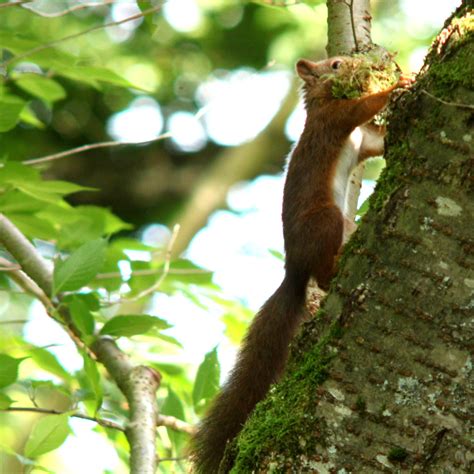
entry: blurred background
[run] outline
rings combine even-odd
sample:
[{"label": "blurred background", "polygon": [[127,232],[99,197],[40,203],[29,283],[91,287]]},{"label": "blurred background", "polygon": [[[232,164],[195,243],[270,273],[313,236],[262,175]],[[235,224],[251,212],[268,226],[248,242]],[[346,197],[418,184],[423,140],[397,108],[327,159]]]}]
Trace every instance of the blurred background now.
[{"label": "blurred background", "polygon": [[[18,7],[0,8],[0,35],[33,38],[43,44],[106,23],[118,23],[59,44],[61,50],[81,57],[82,65],[91,68],[88,74],[72,68],[55,78],[65,92],[52,106],[37,98],[30,102],[31,119],[0,136],[0,154],[19,161],[40,157],[86,144],[111,140],[129,143],[124,146],[94,150],[55,161],[43,168],[43,175],[49,179],[61,179],[98,189],[94,192],[78,192],[68,199],[71,204],[105,206],[130,225],[120,236],[132,235],[151,247],[166,246],[176,222],[181,226],[172,249],[174,256],[184,256],[198,266],[212,272],[212,283],[204,290],[156,293],[147,304],[148,314],[156,314],[174,326],[166,332],[183,346],[153,355],[170,381],[176,376],[183,394],[205,354],[218,347],[222,379],[232,363],[238,341],[252,315],[280,283],[283,270],[283,245],[280,216],[285,160],[305,121],[293,67],[299,57],[318,60],[325,57],[326,28],[326,8],[323,2],[239,2],[232,0],[170,0],[166,2],[122,0],[96,2],[56,0],[35,0]],[[373,40],[397,55],[397,61],[405,73],[419,70],[431,41],[451,12],[459,5],[460,0],[372,0]],[[72,421],[75,434],[57,451],[43,457],[42,464],[52,466],[53,472],[70,473],[126,472],[113,447],[86,422]],[[39,305],[31,305],[28,322],[20,329],[30,343],[51,348],[67,371],[79,370],[83,362],[60,329],[44,316]],[[369,195],[384,164],[382,158],[371,159],[367,167],[361,201]],[[0,311],[13,317],[25,308],[0,291]],[[0,438],[9,439],[16,423],[10,418],[0,426]],[[16,66],[20,72],[37,72],[38,64],[27,58]],[[123,19],[161,5],[153,14],[120,24]],[[183,467],[172,462],[161,465],[162,472],[182,472]],[[118,75],[104,79],[93,66],[104,66]],[[149,360],[151,351],[137,356]],[[154,140],[165,132],[167,139]],[[125,263],[120,271],[131,272]],[[73,9],[82,4],[88,8]],[[124,79],[131,87],[123,87]]]}]

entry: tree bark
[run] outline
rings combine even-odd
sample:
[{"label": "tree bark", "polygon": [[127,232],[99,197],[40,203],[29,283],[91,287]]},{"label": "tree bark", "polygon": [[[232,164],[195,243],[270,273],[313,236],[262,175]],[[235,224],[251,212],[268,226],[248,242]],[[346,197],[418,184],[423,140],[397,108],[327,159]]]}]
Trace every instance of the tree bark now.
[{"label": "tree bark", "polygon": [[340,270],[321,309],[315,317],[306,323],[293,345],[286,376],[257,408],[234,446],[233,473],[266,472],[370,473],[379,472],[402,472],[461,473],[474,472],[474,457],[472,444],[474,385],[472,361],[473,341],[474,242],[472,232],[474,209],[472,174],[474,161],[472,152],[474,36],[470,0],[465,0],[438,37],[416,86],[398,99],[389,126],[387,166],[370,201],[370,210],[346,248],[340,263]]}]

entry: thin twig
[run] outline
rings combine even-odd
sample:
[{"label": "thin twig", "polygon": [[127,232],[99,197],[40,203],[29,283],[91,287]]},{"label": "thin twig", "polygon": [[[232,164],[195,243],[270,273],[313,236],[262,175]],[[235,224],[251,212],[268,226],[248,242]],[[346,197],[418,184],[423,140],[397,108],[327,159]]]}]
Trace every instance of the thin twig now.
[{"label": "thin twig", "polygon": [[[37,298],[38,300],[42,302],[46,309],[54,308],[51,301],[44,292],[31,278],[21,271],[21,266],[17,265],[11,265],[8,270],[8,276],[16,283],[26,292]],[[6,265],[11,263],[4,258],[0,257],[0,265]]]},{"label": "thin twig", "polygon": [[421,92],[433,99],[445,105],[450,106],[469,109],[471,110],[474,109],[474,105],[461,103],[449,102],[435,96],[427,91],[421,88]]},{"label": "thin twig", "polygon": [[83,152],[95,149],[131,145],[141,145],[155,142],[167,138],[171,136],[171,132],[167,132],[153,139],[141,142],[131,142],[109,141],[85,145],[61,152],[49,155],[43,157],[35,158],[23,161],[23,164],[28,165],[36,165],[56,160]]},{"label": "thin twig", "polygon": [[69,40],[78,38],[79,37],[95,31],[113,26],[117,26],[124,23],[143,17],[156,12],[163,6],[159,5],[131,16],[124,19],[95,26],[82,31],[41,45],[14,57],[0,64],[0,67],[6,68],[11,64],[21,59],[28,57],[37,53],[53,47],[61,43]]},{"label": "thin twig", "polygon": [[[130,445],[130,474],[154,474],[156,470],[156,429],[158,410],[156,399],[156,393],[160,385],[161,375],[152,368],[133,364],[128,356],[120,350],[112,339],[105,337],[100,337],[95,340],[90,349],[96,357],[105,367],[128,401],[129,407],[129,421],[125,433]],[[46,294],[51,294],[52,269],[21,232],[4,215],[0,214],[0,241],[6,249],[21,265],[24,272],[40,286]],[[72,332],[71,336],[73,340],[77,328],[71,323],[66,329]]]},{"label": "thin twig", "polygon": [[172,416],[162,415],[158,415],[157,426],[163,426],[180,432],[184,432],[190,435],[195,434],[196,430],[195,426],[178,419]]},{"label": "thin twig", "polygon": [[0,325],[17,324],[25,324],[29,322],[29,320],[8,320],[6,321],[0,321]]},{"label": "thin twig", "polygon": [[[58,12],[48,13],[39,11],[34,9],[27,6],[26,9],[42,17],[50,18],[54,18],[64,16],[70,13],[84,9],[105,6],[113,4],[115,0],[104,0],[101,2],[94,2],[83,4],[76,5],[64,10]],[[28,0],[29,2],[33,0]],[[27,3],[26,1],[22,3]]]},{"label": "thin twig", "polygon": [[176,224],[173,228],[172,234],[169,241],[167,246],[163,268],[161,275],[157,282],[134,297],[121,299],[119,302],[131,302],[136,301],[158,290],[164,280],[170,272],[170,267],[173,247],[179,232],[180,228],[180,224]]},{"label": "thin twig", "polygon": [[[118,424],[109,420],[104,419],[90,416],[80,413],[73,413],[68,415],[69,416],[94,422],[105,428],[109,428],[125,432],[125,428]],[[68,412],[64,412],[52,409],[47,409],[36,407],[10,407],[5,409],[1,409],[0,411],[7,412],[32,412],[44,414],[55,415],[62,415]]]},{"label": "thin twig", "polygon": [[187,459],[187,457],[186,456],[183,456],[179,457],[174,457],[162,458],[158,458],[157,461],[158,464],[162,462],[171,461],[182,461]]},{"label": "thin twig", "polygon": [[[207,274],[211,274],[212,272],[208,270],[196,269],[169,269],[168,274],[184,275]],[[154,275],[161,274],[162,270],[160,269],[145,269],[143,270],[138,270],[131,272],[130,276],[134,277],[137,276],[150,276]],[[100,273],[96,275],[95,279],[98,280],[119,278],[123,277],[121,272],[109,272],[107,273]]]},{"label": "thin twig", "polygon": [[0,4],[0,8],[2,8],[14,6],[20,6],[27,3],[30,3],[35,0],[19,0],[17,1],[4,3]]}]

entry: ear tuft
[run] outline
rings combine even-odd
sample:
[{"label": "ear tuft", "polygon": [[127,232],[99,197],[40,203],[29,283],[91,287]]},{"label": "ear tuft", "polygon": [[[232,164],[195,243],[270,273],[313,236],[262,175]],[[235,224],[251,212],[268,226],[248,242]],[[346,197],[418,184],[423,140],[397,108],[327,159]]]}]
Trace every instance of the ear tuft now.
[{"label": "ear tuft", "polygon": [[316,76],[315,72],[315,68],[316,64],[314,62],[304,59],[300,59],[296,64],[296,71],[300,78],[306,82],[313,80]]}]

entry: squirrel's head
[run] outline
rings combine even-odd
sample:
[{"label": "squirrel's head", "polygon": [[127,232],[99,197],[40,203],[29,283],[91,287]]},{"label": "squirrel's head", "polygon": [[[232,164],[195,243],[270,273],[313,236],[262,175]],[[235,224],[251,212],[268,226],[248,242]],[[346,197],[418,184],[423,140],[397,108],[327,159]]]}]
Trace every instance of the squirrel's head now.
[{"label": "squirrel's head", "polygon": [[350,57],[338,56],[317,62],[313,62],[305,59],[298,60],[296,67],[296,71],[299,76],[304,82],[303,88],[306,102],[311,102],[314,100],[329,99],[333,98],[332,90],[333,80],[338,74],[345,61],[351,61]]}]

